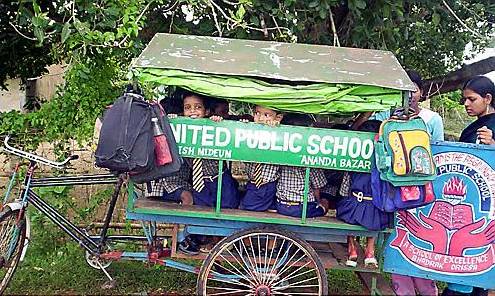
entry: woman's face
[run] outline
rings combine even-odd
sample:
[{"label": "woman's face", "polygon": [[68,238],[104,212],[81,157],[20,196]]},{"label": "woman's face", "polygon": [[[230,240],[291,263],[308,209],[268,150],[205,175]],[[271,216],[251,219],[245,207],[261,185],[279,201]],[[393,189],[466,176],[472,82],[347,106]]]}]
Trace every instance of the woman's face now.
[{"label": "woman's face", "polygon": [[475,116],[480,117],[487,114],[492,99],[490,93],[485,97],[483,97],[479,94],[470,89],[463,89],[463,96],[462,101],[468,115],[471,116]]}]

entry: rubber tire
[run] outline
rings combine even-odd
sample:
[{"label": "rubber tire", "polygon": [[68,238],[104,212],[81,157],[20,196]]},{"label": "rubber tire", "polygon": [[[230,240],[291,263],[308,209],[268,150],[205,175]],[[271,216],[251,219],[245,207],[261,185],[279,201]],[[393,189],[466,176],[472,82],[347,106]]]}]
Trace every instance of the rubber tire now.
[{"label": "rubber tire", "polygon": [[235,233],[230,236],[224,238],[218,243],[215,246],[210,252],[204,261],[199,272],[197,283],[197,288],[196,295],[204,295],[203,290],[205,290],[208,276],[206,273],[208,267],[216,257],[218,252],[220,251],[223,245],[231,242],[247,234],[269,234],[271,233],[281,235],[291,239],[300,244],[308,253],[315,264],[322,285],[321,290],[322,291],[321,295],[328,295],[328,282],[326,270],[324,268],[318,255],[314,249],[309,243],[302,239],[301,239],[291,232],[279,228],[263,226],[265,227],[257,227],[240,231]]},{"label": "rubber tire", "polygon": [[[6,289],[16,270],[20,260],[23,250],[24,243],[26,236],[26,221],[25,215],[20,222],[20,228],[21,226],[19,238],[17,242],[15,249],[15,256],[16,257],[12,258],[13,265],[11,268],[10,272],[6,272],[5,277],[1,280],[0,285],[0,295],[3,295],[5,290]],[[13,211],[9,208],[5,208],[0,214],[0,223],[2,223],[8,219],[16,219],[19,214],[19,210],[15,210]],[[0,238],[2,240],[5,238]]]}]

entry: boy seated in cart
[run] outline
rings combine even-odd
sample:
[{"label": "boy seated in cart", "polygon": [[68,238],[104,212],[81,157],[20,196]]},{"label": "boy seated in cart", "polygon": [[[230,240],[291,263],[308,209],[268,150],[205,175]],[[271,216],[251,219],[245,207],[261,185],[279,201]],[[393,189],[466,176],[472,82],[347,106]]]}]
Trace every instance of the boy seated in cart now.
[{"label": "boy seated in cart", "polygon": [[[270,209],[275,209],[275,201],[276,185],[278,177],[278,165],[257,163],[246,163],[246,170],[248,178],[248,182],[246,188],[246,192],[241,202],[240,208],[244,210],[257,211],[266,211]],[[254,122],[274,126],[279,125],[283,117],[282,113],[272,109],[257,105],[255,107],[254,118]]]},{"label": "boy seated in cart", "polygon": [[[288,166],[280,166],[279,171],[279,178],[277,183],[276,198],[276,208],[278,213],[283,215],[295,217],[301,217],[303,210],[303,202],[305,182],[305,174],[306,168],[302,167]],[[308,199],[306,217],[315,217],[324,216],[328,210],[328,201],[320,197],[320,189],[324,187],[327,183],[323,170],[319,169],[310,169],[308,189]],[[299,114],[291,114],[286,116],[283,123],[293,125],[307,126],[309,119],[307,115]]]},{"label": "boy seated in cart", "polygon": [[175,173],[157,180],[151,182],[151,191],[146,190],[145,195],[149,197],[159,197],[166,201],[170,201],[179,203],[183,205],[192,205],[193,203],[192,187],[190,183],[189,179],[191,172],[189,166],[183,163],[179,171]]},{"label": "boy seated in cart", "polygon": [[[171,201],[179,202],[184,205],[191,205],[214,206],[216,202],[217,183],[216,179],[218,176],[218,160],[194,158],[184,158],[184,162],[178,172],[158,180],[152,182],[152,188],[151,192],[146,192],[146,196],[159,196],[166,200]],[[199,118],[204,118],[210,115],[210,109],[209,100],[201,95],[188,92],[184,92],[181,103],[183,115],[194,119]],[[222,181],[222,202],[221,206],[224,208],[237,208],[239,202],[238,197],[237,184],[232,177],[229,170],[224,170]],[[216,121],[223,119],[215,115],[209,118]],[[170,114],[170,116],[175,118],[176,114]]]},{"label": "boy seated in cart", "polygon": [[[209,206],[211,207],[215,206],[218,185],[217,180],[219,172],[219,164],[217,160],[196,158],[185,158],[185,160],[192,169],[193,200],[195,205]],[[204,118],[210,116],[210,108],[206,97],[196,94],[190,92],[186,92],[183,97],[183,113],[185,117],[189,117],[194,119],[199,118]],[[222,180],[221,208],[237,208],[239,204],[239,198],[237,186],[229,170],[224,168]],[[211,116],[210,118],[215,121],[223,119],[218,116]]]},{"label": "boy seated in cart", "polygon": [[[152,191],[145,194],[148,196],[159,196],[166,200],[178,202],[184,205],[196,205],[213,207],[216,203],[217,186],[217,182],[219,167],[218,160],[194,158],[184,158],[184,162],[178,172],[158,180],[152,182]],[[183,115],[192,119],[210,117],[210,107],[208,98],[190,92],[183,93],[182,106]],[[239,204],[239,199],[237,185],[228,169],[224,169],[222,179],[222,189],[221,208],[237,208]],[[179,249],[188,254],[194,255],[199,253],[200,247],[203,243],[204,237],[196,235],[187,235],[183,241],[179,244]],[[220,121],[222,117],[214,115],[209,118],[215,121]],[[170,117],[175,117],[177,114],[169,114]]]}]

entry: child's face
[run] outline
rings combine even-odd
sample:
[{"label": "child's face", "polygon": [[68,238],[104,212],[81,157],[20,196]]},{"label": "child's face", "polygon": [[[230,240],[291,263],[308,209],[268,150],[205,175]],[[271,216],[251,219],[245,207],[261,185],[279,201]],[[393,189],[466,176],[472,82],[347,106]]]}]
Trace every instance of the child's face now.
[{"label": "child's face", "polygon": [[215,110],[214,111],[215,115],[221,116],[227,118],[229,115],[229,104],[227,103],[220,103],[215,106]]},{"label": "child's face", "polygon": [[254,122],[259,123],[263,123],[276,122],[280,123],[281,119],[282,121],[283,115],[280,113],[278,113],[274,110],[260,106],[256,106],[255,109],[254,118]]},{"label": "child's face", "polygon": [[202,118],[207,116],[207,111],[203,101],[200,97],[193,95],[184,98],[183,107],[184,116],[192,118]]}]

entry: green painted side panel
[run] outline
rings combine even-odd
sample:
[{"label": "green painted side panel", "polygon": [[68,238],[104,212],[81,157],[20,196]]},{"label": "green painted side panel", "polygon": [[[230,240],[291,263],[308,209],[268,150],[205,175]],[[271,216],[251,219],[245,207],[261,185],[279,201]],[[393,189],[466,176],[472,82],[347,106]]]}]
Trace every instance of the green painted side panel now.
[{"label": "green painted side panel", "polygon": [[266,223],[273,224],[292,225],[313,227],[320,228],[328,228],[345,230],[350,231],[362,231],[370,234],[371,235],[376,232],[371,231],[361,226],[342,223],[324,222],[324,221],[309,219],[304,224],[299,220],[281,217],[279,218],[268,218],[243,216],[221,213],[215,213],[214,207],[210,213],[187,211],[181,211],[162,209],[135,208],[132,212],[143,214],[151,214],[171,216],[184,217],[198,218],[213,219],[226,220],[248,222]]},{"label": "green painted side panel", "polygon": [[401,90],[415,90],[414,84],[410,80],[396,58],[391,52],[385,51],[304,44],[246,40],[201,36],[181,35],[157,33],[132,66],[138,68],[151,68],[174,69],[211,74],[261,77],[292,81],[339,83],[363,85],[372,85]]},{"label": "green painted side panel", "polygon": [[369,172],[371,167],[371,159],[373,152],[373,133],[292,126],[283,125],[275,127],[253,123],[247,123],[225,120],[217,123],[207,119],[192,119],[184,117],[180,117],[171,120],[172,130],[179,148],[179,153],[184,157],[193,157],[267,163],[307,167],[364,172]]}]

